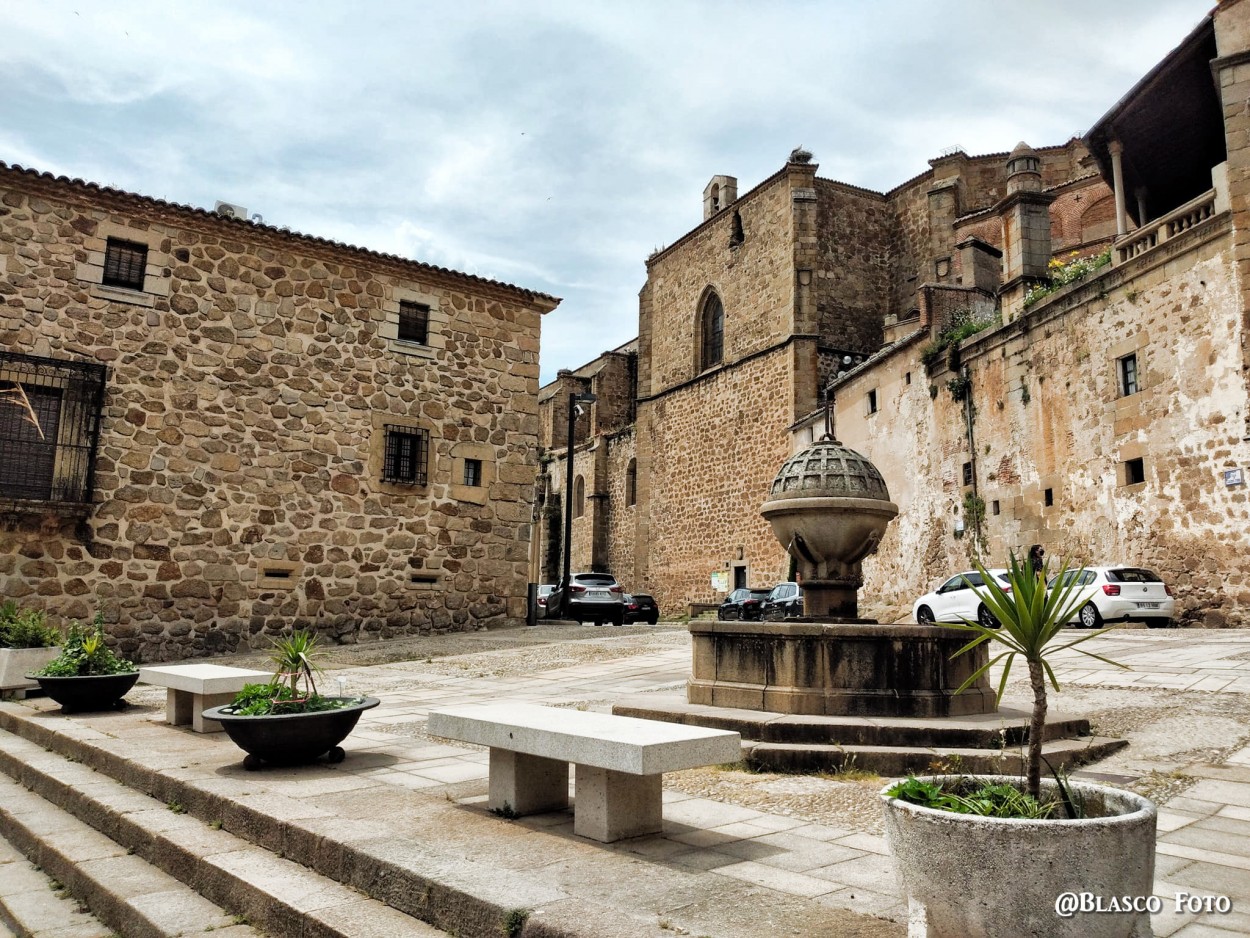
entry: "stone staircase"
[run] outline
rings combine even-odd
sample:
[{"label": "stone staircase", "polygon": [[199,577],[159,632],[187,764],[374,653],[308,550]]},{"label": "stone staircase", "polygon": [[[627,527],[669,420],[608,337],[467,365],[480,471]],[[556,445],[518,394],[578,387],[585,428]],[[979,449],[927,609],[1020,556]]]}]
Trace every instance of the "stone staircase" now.
[{"label": "stone staircase", "polygon": [[[21,894],[0,898],[18,934],[63,934],[58,928],[73,927],[65,936],[147,938],[208,933],[225,938],[248,938],[260,935],[347,938],[354,936],[438,936],[446,933],[224,829],[223,821],[195,818],[173,795],[164,803],[88,766],[88,761],[44,748],[5,730],[0,735],[0,827],[9,843],[55,881],[49,884],[29,883]],[[44,910],[62,914],[71,903],[57,903],[54,889],[59,886],[92,914],[88,919],[54,925],[43,922]],[[10,863],[5,871],[20,872],[20,864]]]},{"label": "stone staircase", "polygon": [[[768,771],[804,773],[835,772],[849,767],[891,777],[947,771],[981,774],[1021,774],[1029,720],[1026,712],[1004,708],[997,713],[940,718],[860,717],[788,715],[751,710],[690,704],[684,698],[665,695],[640,695],[616,700],[612,712],[622,715],[739,732],[743,739],[744,758],[753,767]],[[1053,769],[1071,770],[1102,758],[1126,746],[1127,741],[1093,736],[1087,719],[1052,713],[1045,724],[1043,755]]]}]

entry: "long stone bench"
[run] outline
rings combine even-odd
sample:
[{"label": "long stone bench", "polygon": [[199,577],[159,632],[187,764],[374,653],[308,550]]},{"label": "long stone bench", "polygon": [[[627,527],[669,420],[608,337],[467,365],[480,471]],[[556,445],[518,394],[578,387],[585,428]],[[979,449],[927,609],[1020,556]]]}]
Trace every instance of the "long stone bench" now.
[{"label": "long stone bench", "polygon": [[705,765],[734,762],[742,758],[739,733],[634,718],[517,703],[454,707],[429,713],[428,732],[434,735],[489,747],[489,808],[519,816],[568,808],[569,763],[576,765],[574,833],[603,842],[660,832],[662,825],[662,773]]},{"label": "long stone bench", "polygon": [[172,725],[191,725],[194,732],[207,733],[222,731],[221,723],[214,720],[204,720],[202,714],[205,709],[230,703],[238,692],[248,683],[268,683],[272,677],[271,672],[200,663],[190,664],[140,667],[140,682],[167,687],[166,722]]}]

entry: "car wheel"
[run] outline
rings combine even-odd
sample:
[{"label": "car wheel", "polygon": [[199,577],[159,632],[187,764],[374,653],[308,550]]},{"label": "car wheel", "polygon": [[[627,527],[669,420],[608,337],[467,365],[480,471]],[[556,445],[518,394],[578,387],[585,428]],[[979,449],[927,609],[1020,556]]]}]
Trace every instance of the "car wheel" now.
[{"label": "car wheel", "polygon": [[977,617],[980,625],[985,628],[992,629],[996,629],[1000,627],[1000,623],[991,611],[982,603],[978,609]]},{"label": "car wheel", "polygon": [[1087,628],[1095,629],[1100,627],[1102,623],[1102,617],[1092,602],[1088,602],[1079,610],[1079,622],[1082,627]]},{"label": "car wheel", "polygon": [[927,606],[922,606],[917,610],[916,617],[918,624],[923,625],[933,625],[935,622],[935,618],[931,609]]},{"label": "car wheel", "polygon": [[717,620],[724,621],[726,617],[723,609],[719,608],[717,610]]},{"label": "car wheel", "polygon": [[655,626],[658,622],[658,615],[654,616],[648,618],[648,624]]}]

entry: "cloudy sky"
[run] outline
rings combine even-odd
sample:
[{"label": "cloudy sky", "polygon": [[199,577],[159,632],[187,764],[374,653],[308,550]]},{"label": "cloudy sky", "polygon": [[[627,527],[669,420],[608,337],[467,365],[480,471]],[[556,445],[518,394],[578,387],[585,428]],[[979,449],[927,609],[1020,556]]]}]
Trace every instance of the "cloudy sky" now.
[{"label": "cloudy sky", "polygon": [[197,206],[233,201],[272,224],[495,278],[565,298],[543,324],[542,381],[635,336],[645,258],[701,221],[701,191],[713,174],[737,175],[742,192],[777,170],[795,145],[814,151],[822,176],[884,191],[927,168],[927,160],[956,145],[973,154],[1010,150],[1020,138],[1041,147],[1082,134],[1211,9],[1214,0],[755,0],[427,2],[423,0],[147,2],[136,0],[0,0],[0,160]]}]

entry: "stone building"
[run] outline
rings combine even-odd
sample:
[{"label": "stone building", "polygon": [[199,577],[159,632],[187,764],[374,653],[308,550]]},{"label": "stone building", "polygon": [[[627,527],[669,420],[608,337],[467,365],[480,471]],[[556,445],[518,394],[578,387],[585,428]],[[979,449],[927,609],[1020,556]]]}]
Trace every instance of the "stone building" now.
[{"label": "stone building", "polygon": [[309,626],[343,643],[434,630],[464,630],[517,621],[524,616],[538,439],[537,389],[540,318],[560,301],[550,296],[462,273],[283,230],[222,212],[209,212],[0,163],[0,596],[44,609],[56,619],[89,619],[98,609],[124,652],[149,661],[268,646],[271,634]]},{"label": "stone building", "polygon": [[[1085,136],[1062,145],[977,156],[953,151],[930,161],[929,170],[882,194],[820,178],[809,154],[797,151],[780,171],[740,196],[733,177],[715,176],[704,193],[704,222],[647,261],[636,342],[565,374],[541,392],[548,469],[540,487],[549,505],[563,486],[565,439],[546,432],[572,387],[598,396],[575,444],[573,476],[595,508],[574,516],[573,565],[608,568],[631,587],[653,592],[669,614],[720,600],[719,586],[767,586],[789,576],[789,560],[757,513],[779,464],[823,430],[822,394],[833,395],[837,437],[879,465],[902,514],[865,568],[867,606],[886,616],[906,615],[914,597],[976,556],[996,564],[1033,543],[1087,562],[1129,561],[1157,566],[1176,588],[1185,621],[1219,625],[1250,607],[1250,564],[1243,549],[1248,508],[1241,472],[1249,460],[1245,328],[1250,248],[1239,247],[1238,230],[1250,230],[1250,147],[1245,143],[1243,73],[1250,44],[1250,3],[1224,2]],[[549,537],[536,537],[532,574],[547,580],[558,567],[559,545]],[[1042,289],[1054,267],[1075,261],[1093,269],[1083,280],[1049,294]],[[606,373],[634,373],[634,420],[605,387]]]}]

